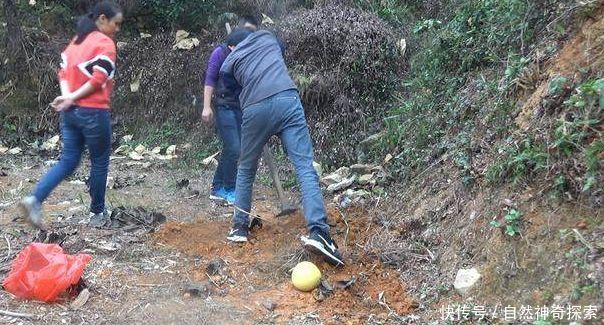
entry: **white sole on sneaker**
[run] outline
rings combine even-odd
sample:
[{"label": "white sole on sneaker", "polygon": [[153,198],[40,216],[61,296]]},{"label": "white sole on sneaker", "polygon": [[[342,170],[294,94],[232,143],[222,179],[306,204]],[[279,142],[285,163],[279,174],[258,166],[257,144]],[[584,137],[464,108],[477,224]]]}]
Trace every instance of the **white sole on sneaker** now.
[{"label": "white sole on sneaker", "polygon": [[248,241],[248,238],[244,236],[232,235],[234,236],[228,236],[227,239],[228,240],[232,242],[243,243]]},{"label": "white sole on sneaker", "polygon": [[301,236],[302,241],[305,249],[315,254],[324,256],[332,261],[334,265],[344,265],[344,262],[326,250],[324,246],[319,242],[313,239],[309,238],[305,236]]},{"label": "white sole on sneaker", "polygon": [[218,196],[212,195],[210,195],[209,198],[210,200],[219,201],[227,201],[223,198]]}]

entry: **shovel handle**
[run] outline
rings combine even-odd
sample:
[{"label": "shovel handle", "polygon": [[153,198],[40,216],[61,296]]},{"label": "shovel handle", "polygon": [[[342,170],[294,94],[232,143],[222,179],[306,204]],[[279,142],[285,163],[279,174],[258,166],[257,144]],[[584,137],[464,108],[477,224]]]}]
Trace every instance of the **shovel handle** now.
[{"label": "shovel handle", "polygon": [[285,196],[278,174],[274,161],[272,154],[269,148],[266,144],[263,149],[263,157],[268,167],[274,184],[276,188],[279,200],[282,206],[286,204]]}]

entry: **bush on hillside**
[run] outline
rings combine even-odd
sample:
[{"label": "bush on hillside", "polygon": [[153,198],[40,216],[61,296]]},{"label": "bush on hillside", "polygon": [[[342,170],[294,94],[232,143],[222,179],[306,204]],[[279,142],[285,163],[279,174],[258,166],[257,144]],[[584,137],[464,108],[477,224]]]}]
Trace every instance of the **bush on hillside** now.
[{"label": "bush on hillside", "polygon": [[278,27],[281,36],[287,45],[287,57],[288,65],[299,87],[311,124],[314,128],[313,135],[320,148],[332,148],[329,155],[334,159],[357,159],[353,148],[362,138],[368,136],[364,132],[384,115],[384,101],[390,98],[398,83],[397,75],[401,68],[403,60],[397,46],[397,38],[392,29],[388,24],[374,15],[344,6],[328,6],[307,10],[303,10],[286,17]]}]

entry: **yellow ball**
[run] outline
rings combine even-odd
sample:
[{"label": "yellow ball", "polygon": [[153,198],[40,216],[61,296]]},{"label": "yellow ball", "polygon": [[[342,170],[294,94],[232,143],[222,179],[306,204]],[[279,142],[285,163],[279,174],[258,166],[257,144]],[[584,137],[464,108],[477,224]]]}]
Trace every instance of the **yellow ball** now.
[{"label": "yellow ball", "polygon": [[321,279],[321,273],[319,269],[312,262],[304,261],[299,263],[293,268],[291,278],[293,284],[298,290],[305,291],[310,291],[317,287],[320,283]]}]

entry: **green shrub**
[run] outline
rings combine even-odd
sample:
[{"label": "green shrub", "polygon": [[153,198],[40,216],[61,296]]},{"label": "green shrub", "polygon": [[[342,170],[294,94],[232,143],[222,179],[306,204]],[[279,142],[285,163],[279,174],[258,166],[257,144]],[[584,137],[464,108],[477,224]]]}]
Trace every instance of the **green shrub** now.
[{"label": "green shrub", "polygon": [[517,145],[509,145],[503,148],[504,156],[488,169],[486,175],[488,181],[495,183],[510,180],[515,184],[538,171],[545,169],[548,165],[549,154],[540,146],[533,143],[535,142],[526,138]]}]

